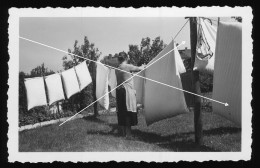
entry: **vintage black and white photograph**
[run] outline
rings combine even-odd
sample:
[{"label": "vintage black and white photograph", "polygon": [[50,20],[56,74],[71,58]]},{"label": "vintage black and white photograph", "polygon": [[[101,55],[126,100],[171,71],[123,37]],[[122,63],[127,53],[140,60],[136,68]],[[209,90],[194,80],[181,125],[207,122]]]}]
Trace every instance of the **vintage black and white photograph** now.
[{"label": "vintage black and white photograph", "polygon": [[237,160],[250,159],[251,151],[251,119],[252,111],[250,103],[251,99],[252,45],[251,33],[252,29],[252,12],[250,7],[209,7],[192,9],[184,8],[171,8],[111,8],[31,9],[9,9],[9,36],[10,40],[9,47],[10,60],[9,65],[9,93],[8,106],[9,140],[8,144],[9,160],[16,161],[42,162],[63,161],[139,161],[217,160]]}]

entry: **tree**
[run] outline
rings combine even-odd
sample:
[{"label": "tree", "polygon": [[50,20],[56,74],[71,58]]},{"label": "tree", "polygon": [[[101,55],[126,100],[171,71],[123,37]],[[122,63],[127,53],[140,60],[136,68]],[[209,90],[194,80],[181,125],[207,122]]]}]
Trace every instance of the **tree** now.
[{"label": "tree", "polygon": [[26,74],[22,71],[20,72],[19,73],[19,114],[21,110],[22,112],[27,111],[27,107],[26,94],[24,80],[28,75]]},{"label": "tree", "polygon": [[109,56],[104,56],[102,60],[101,59],[101,63],[105,64],[106,65],[112,66],[113,67],[117,67],[119,63],[117,59],[118,55],[117,52],[113,57],[112,54],[107,55]]},{"label": "tree", "polygon": [[134,65],[141,66],[142,64],[146,64],[148,63],[165,48],[166,44],[164,44],[163,40],[161,40],[159,36],[152,40],[152,44],[149,43],[151,43],[151,39],[149,37],[143,38],[142,39],[140,45],[140,50],[138,45],[129,45],[129,49],[128,54],[130,59],[130,63],[131,63]]},{"label": "tree", "polygon": [[166,45],[167,44],[164,44],[163,40],[161,40],[159,36],[157,37],[153,40],[153,42],[151,46],[150,52],[151,56],[149,57],[149,61],[152,59],[163,50],[164,47],[165,49]]},{"label": "tree", "polygon": [[[64,70],[66,70],[72,68],[72,67],[77,65],[85,60],[85,58],[95,61],[99,58],[101,54],[98,49],[97,47],[96,49],[94,43],[90,43],[86,35],[84,38],[84,42],[82,45],[78,45],[78,41],[76,40],[75,40],[73,48],[73,50],[69,49],[68,50],[68,55],[66,55],[62,58],[63,62],[63,66]],[[90,84],[90,87],[85,88],[81,93],[74,95],[70,101],[70,104],[74,106],[75,105],[76,106],[76,110],[82,109],[86,104],[89,104],[89,100],[93,99],[96,100],[95,90],[96,90],[95,86],[96,76],[96,65],[95,63],[88,60],[86,60],[86,62],[88,66],[90,74],[92,78],[92,84]],[[94,114],[97,115],[97,103],[95,103],[94,106]],[[91,88],[92,92],[91,93],[89,89],[87,88]],[[68,59],[68,56],[70,56],[71,59]],[[78,56],[79,56],[81,57],[77,57]],[[83,58],[79,58],[82,57],[83,57]]]},{"label": "tree", "polygon": [[128,53],[130,61],[130,63],[134,65],[138,65],[139,66],[140,59],[142,56],[142,54],[140,50],[139,49],[138,45],[129,45],[129,49]]},{"label": "tree", "polygon": [[30,73],[30,77],[37,77],[44,76],[52,74],[56,73],[55,72],[51,70],[48,70],[47,66],[46,68],[43,62],[41,65],[36,67],[37,68],[32,69]]}]

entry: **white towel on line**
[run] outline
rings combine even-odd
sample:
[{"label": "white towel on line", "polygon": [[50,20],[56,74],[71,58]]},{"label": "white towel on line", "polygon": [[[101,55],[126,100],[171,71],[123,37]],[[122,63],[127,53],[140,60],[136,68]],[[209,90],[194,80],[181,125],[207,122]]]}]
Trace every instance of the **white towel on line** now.
[{"label": "white towel on line", "polygon": [[79,84],[78,81],[74,67],[72,68],[71,68],[61,73],[62,78],[63,82],[64,89],[66,96],[67,100],[68,99],[73,95],[80,92]]},{"label": "white towel on line", "polygon": [[27,100],[27,106],[28,110],[32,109],[34,107],[38,106],[47,105],[47,102],[45,90],[44,81],[43,77],[36,77],[34,78],[29,78],[25,79],[24,83],[25,83],[26,92]]},{"label": "white towel on line", "polygon": [[46,76],[45,79],[46,86],[47,90],[48,100],[48,104],[50,105],[57,101],[63,100],[65,99],[63,89],[61,78],[60,74],[51,74],[53,75]]},{"label": "white towel on line", "polygon": [[75,70],[78,78],[79,86],[81,91],[86,87],[92,82],[92,78],[91,77],[87,66],[86,61],[83,61],[83,62],[76,66],[75,65]]}]

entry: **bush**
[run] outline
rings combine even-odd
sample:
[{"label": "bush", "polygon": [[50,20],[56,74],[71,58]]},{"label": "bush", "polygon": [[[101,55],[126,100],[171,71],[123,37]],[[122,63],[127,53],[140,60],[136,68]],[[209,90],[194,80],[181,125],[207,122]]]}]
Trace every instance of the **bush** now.
[{"label": "bush", "polygon": [[[31,109],[28,112],[27,107],[27,103],[26,92],[24,83],[24,79],[25,77],[29,77],[31,76],[21,72],[20,71],[19,76],[19,126],[22,126],[30,124],[34,124],[40,122],[47,121],[64,117],[68,117],[73,115],[93,102],[92,89],[93,85],[92,83],[90,84],[84,89],[81,92],[74,95],[68,100],[66,100],[62,101],[62,112],[55,114],[50,114],[49,107],[45,106],[35,107]],[[93,108],[91,107],[84,110],[89,113],[92,112]],[[100,106],[98,106],[98,109],[104,109]]]}]

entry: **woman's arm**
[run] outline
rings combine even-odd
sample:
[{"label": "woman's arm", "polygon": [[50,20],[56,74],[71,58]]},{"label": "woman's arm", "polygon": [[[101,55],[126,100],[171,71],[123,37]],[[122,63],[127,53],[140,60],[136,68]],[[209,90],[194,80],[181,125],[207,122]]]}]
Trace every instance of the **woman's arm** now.
[{"label": "woman's arm", "polygon": [[140,66],[140,67],[129,64],[127,64],[127,67],[129,71],[136,72],[143,70],[145,67],[145,65]]}]

